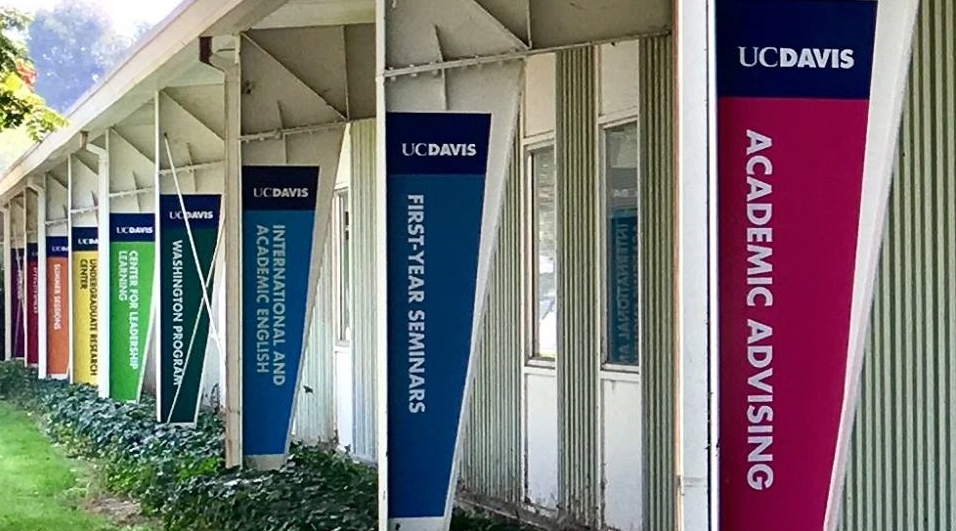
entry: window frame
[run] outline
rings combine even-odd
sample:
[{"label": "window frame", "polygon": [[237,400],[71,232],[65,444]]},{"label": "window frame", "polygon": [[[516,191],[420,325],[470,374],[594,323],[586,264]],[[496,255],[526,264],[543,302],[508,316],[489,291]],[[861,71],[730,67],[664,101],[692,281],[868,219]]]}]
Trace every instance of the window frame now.
[{"label": "window frame", "polygon": [[352,334],[351,319],[347,319],[345,313],[351,318],[352,312],[352,301],[351,284],[344,281],[345,278],[351,278],[351,266],[351,261],[346,265],[342,250],[345,246],[349,246],[348,256],[352,258],[351,247],[351,192],[348,186],[334,189],[332,199],[332,220],[330,224],[332,249],[330,266],[332,275],[333,300],[337,302],[333,303],[333,340],[336,348],[349,348],[352,343]]},{"label": "window frame", "polygon": [[[601,370],[609,372],[641,374],[644,349],[644,335],[643,318],[645,311],[643,307],[643,256],[645,228],[642,222],[644,209],[642,189],[643,179],[641,163],[643,158],[640,123],[639,117],[635,113],[610,119],[600,120],[598,124],[598,196],[599,224],[600,288],[601,350],[600,354]],[[637,216],[637,254],[638,280],[636,288],[636,300],[638,316],[637,345],[637,362],[633,364],[610,361],[610,354],[608,329],[610,322],[608,308],[610,300],[608,270],[609,261],[608,250],[609,239],[608,206],[607,188],[608,182],[608,132],[617,129],[622,129],[628,126],[635,126],[637,133]]]},{"label": "window frame", "polygon": [[[560,351],[560,331],[557,332],[557,346],[554,358],[539,355],[539,331],[540,327],[538,289],[539,256],[538,233],[537,182],[534,171],[534,155],[548,149],[553,153],[554,161],[556,244],[555,275],[556,283],[560,276],[560,250],[557,236],[559,231],[560,215],[558,211],[558,194],[557,155],[555,138],[551,133],[527,140],[522,147],[523,155],[521,172],[524,185],[522,190],[524,215],[522,216],[524,229],[524,251],[523,264],[524,278],[528,280],[524,284],[524,298],[527,302],[525,316],[528,339],[524,358],[527,366],[551,369],[555,368]],[[560,311],[561,303],[556,290],[555,301],[556,319]]]}]

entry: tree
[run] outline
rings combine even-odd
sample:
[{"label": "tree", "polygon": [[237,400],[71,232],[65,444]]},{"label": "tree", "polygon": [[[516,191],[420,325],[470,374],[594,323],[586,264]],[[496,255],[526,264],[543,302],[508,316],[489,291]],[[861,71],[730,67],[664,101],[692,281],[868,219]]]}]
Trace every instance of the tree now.
[{"label": "tree", "polygon": [[47,107],[43,99],[34,92],[34,84],[36,76],[34,67],[28,59],[27,48],[12,35],[25,30],[29,18],[15,10],[3,7],[0,11],[0,131],[25,127],[33,139],[37,139],[63,124],[62,117]]},{"label": "tree", "polygon": [[89,0],[63,0],[51,10],[40,10],[29,27],[28,47],[38,70],[37,92],[46,98],[52,107],[62,112],[68,109],[112,68],[128,49],[131,44],[130,40],[116,33],[109,15]]}]

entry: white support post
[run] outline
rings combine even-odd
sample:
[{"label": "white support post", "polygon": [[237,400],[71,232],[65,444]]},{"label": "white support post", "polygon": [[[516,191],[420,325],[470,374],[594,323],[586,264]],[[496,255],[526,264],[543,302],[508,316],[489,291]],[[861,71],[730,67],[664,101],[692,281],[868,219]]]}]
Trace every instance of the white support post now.
[{"label": "white support post", "polygon": [[[154,119],[154,178],[153,185],[155,192],[153,197],[154,201],[154,234],[156,250],[154,254],[154,275],[153,298],[153,334],[152,339],[153,365],[145,370],[154,370],[154,380],[156,384],[156,400],[159,405],[162,400],[162,381],[161,376],[162,362],[161,337],[162,333],[161,322],[160,300],[162,296],[160,281],[162,263],[161,258],[161,236],[162,228],[160,214],[160,210],[162,170],[162,162],[161,95],[161,91],[157,91],[154,95],[153,103]],[[160,408],[157,406],[156,417],[158,422],[162,422]]]},{"label": "white support post", "polygon": [[111,176],[110,153],[110,133],[104,135],[105,149],[90,143],[86,148],[98,156],[97,205],[98,232],[97,285],[97,376],[99,396],[107,399],[110,395],[110,244],[110,190]]},{"label": "white support post", "polygon": [[67,313],[69,326],[68,341],[68,372],[67,381],[74,384],[74,336],[75,332],[74,307],[74,299],[75,293],[73,277],[73,217],[74,200],[73,196],[74,180],[74,157],[70,155],[67,162],[67,245],[68,249],[67,268],[67,288],[68,298]]},{"label": "white support post", "polygon": [[232,62],[220,66],[225,75],[225,105],[226,111],[225,158],[226,176],[223,202],[225,211],[224,240],[226,288],[225,350],[226,451],[227,466],[242,466],[242,454],[242,325],[241,266],[242,262],[241,231],[241,144],[240,140],[241,114],[241,63],[240,58],[242,39],[237,37],[235,53]]},{"label": "white support post", "polygon": [[47,301],[47,223],[47,205],[45,184],[31,183],[29,187],[37,193],[37,234],[38,256],[38,271],[37,275],[38,283],[37,299],[38,311],[38,370],[39,378],[44,379],[48,378],[48,331],[47,312],[48,308]]},{"label": "white support post", "polygon": [[23,250],[19,266],[20,272],[20,283],[23,289],[20,295],[21,312],[22,318],[23,348],[23,362],[25,366],[29,366],[29,350],[30,346],[28,313],[29,309],[28,300],[29,285],[28,270],[28,243],[29,239],[28,228],[28,204],[27,191],[25,190],[20,193],[22,200],[21,218],[22,228],[22,242]]},{"label": "white support post", "polygon": [[1,358],[5,361],[12,359],[13,337],[13,327],[12,318],[13,314],[12,301],[12,267],[14,266],[12,262],[12,248],[11,211],[9,205],[5,205],[0,210],[3,217],[3,262],[4,272],[3,276],[4,288],[4,351]]},{"label": "white support post", "polygon": [[708,531],[717,529],[718,503],[716,428],[718,418],[716,388],[717,355],[716,288],[716,165],[711,143],[715,137],[712,46],[713,38],[713,0],[701,2],[678,0],[675,14],[677,137],[675,160],[677,182],[678,268],[676,303],[677,318],[676,417],[677,529],[684,531]]}]

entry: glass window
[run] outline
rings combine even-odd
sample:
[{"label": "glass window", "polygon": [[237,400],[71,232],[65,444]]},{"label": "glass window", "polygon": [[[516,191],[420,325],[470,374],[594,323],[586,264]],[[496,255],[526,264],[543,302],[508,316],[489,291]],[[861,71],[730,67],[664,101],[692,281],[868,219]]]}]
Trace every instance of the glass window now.
[{"label": "glass window", "polygon": [[640,246],[638,152],[637,125],[632,123],[605,130],[605,158],[606,252],[606,328],[607,345],[606,360],[610,364],[637,365],[639,361],[640,327],[640,285],[639,250]]},{"label": "glass window", "polygon": [[530,157],[530,165],[533,187],[533,268],[535,312],[534,319],[535,328],[534,357],[554,359],[557,353],[557,314],[558,310],[557,289],[557,194],[554,147],[548,147],[532,151]]},{"label": "glass window", "polygon": [[334,228],[335,234],[334,271],[337,293],[337,340],[341,343],[346,343],[350,341],[351,323],[350,306],[351,302],[350,265],[350,243],[349,194],[346,189],[335,193],[334,210],[335,219]]}]

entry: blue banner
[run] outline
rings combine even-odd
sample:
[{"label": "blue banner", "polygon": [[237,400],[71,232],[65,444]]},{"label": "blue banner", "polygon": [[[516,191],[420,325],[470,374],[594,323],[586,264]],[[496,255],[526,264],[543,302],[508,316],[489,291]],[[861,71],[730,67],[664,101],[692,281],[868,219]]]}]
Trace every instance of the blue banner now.
[{"label": "blue banner", "polygon": [[242,234],[243,242],[243,362],[242,447],[245,458],[279,457],[279,464],[288,451],[293,410],[303,350],[313,242],[318,189],[319,167],[244,167],[243,172]]},{"label": "blue banner", "polygon": [[485,114],[415,113],[390,113],[387,117],[387,204],[388,436],[388,519],[444,518],[450,487],[470,355],[491,115]]}]

